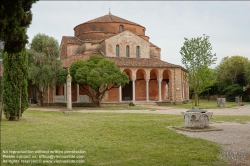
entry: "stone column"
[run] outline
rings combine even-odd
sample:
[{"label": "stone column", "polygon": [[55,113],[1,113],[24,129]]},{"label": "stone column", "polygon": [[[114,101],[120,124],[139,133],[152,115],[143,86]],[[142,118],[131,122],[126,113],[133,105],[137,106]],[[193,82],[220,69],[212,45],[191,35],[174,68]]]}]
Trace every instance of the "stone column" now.
[{"label": "stone column", "polygon": [[161,102],[162,101],[161,90],[161,85],[162,79],[158,79],[158,83],[159,87],[158,85],[159,89],[159,100],[157,101]]},{"label": "stone column", "polygon": [[119,102],[122,102],[122,88],[120,84],[119,89]]},{"label": "stone column", "polygon": [[169,99],[169,86],[167,82],[165,89],[166,87],[166,99]]},{"label": "stone column", "polygon": [[71,112],[72,110],[72,103],[71,88],[71,81],[72,77],[71,77],[68,69],[67,82],[67,111],[66,109],[65,114],[67,112]]},{"label": "stone column", "polygon": [[135,80],[132,80],[133,93],[133,101],[135,101]]},{"label": "stone column", "polygon": [[67,99],[67,93],[66,84],[64,84],[64,100],[66,103]]},{"label": "stone column", "polygon": [[79,84],[77,82],[77,101],[75,102],[80,102],[79,97]]},{"label": "stone column", "polygon": [[149,79],[145,79],[146,83],[146,101],[149,102]]}]

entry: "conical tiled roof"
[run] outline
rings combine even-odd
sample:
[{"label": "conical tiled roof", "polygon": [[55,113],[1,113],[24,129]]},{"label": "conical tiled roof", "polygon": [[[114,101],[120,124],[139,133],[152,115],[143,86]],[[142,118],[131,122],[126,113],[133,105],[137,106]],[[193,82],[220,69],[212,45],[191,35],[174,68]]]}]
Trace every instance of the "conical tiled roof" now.
[{"label": "conical tiled roof", "polygon": [[91,23],[98,22],[102,23],[113,22],[123,23],[135,25],[142,26],[138,24],[127,20],[116,16],[109,13],[109,14],[96,18],[86,22],[84,23]]}]

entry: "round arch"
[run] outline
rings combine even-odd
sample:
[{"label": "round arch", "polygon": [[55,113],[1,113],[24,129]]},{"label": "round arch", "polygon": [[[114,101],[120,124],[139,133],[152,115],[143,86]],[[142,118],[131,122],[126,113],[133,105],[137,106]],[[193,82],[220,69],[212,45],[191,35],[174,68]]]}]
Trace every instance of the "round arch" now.
[{"label": "round arch", "polygon": [[123,72],[124,72],[128,75],[130,80],[132,80],[132,70],[130,69],[124,69]]},{"label": "round arch", "polygon": [[152,79],[156,79],[156,81],[159,77],[159,71],[156,69],[152,69],[150,72],[150,81]]}]

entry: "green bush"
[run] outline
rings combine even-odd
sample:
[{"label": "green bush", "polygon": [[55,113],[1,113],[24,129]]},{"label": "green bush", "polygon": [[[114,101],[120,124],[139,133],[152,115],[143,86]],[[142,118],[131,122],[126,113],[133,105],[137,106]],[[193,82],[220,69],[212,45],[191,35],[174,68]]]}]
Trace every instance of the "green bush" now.
[{"label": "green bush", "polygon": [[226,89],[225,87],[223,91],[225,95],[225,97],[227,100],[228,101],[235,101],[235,97],[238,96],[243,96],[242,99],[243,101],[247,101],[247,96],[246,92],[243,91],[243,87],[241,85],[237,84],[232,84],[234,85],[227,86]]}]

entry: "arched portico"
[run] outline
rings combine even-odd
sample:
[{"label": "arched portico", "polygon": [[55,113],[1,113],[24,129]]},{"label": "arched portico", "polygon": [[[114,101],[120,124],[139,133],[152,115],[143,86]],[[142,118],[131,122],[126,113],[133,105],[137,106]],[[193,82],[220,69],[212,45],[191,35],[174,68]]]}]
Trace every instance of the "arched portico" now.
[{"label": "arched portico", "polygon": [[[107,92],[106,98],[104,98],[104,101],[118,102],[127,101],[144,101],[148,102],[153,101],[178,101],[185,100],[189,97],[185,97],[188,95],[188,88],[187,83],[182,81],[184,77],[181,77],[181,80],[177,80],[174,76],[176,73],[181,74],[182,71],[169,68],[161,69],[163,68],[121,68],[121,71],[127,74],[129,78],[129,83],[124,86],[123,88],[121,87],[113,89]],[[85,93],[83,94],[80,87],[77,83],[76,85],[72,85],[73,90],[71,91],[76,93],[72,95],[72,102],[90,102]],[[61,85],[56,88],[56,101],[61,102],[65,102],[65,94],[66,94],[64,86]]]},{"label": "arched portico", "polygon": [[126,68],[121,70],[126,73],[129,77],[130,80],[128,84],[127,84],[122,88],[120,88],[119,92],[120,100],[118,101],[126,101],[130,100],[135,101],[160,101],[164,100],[165,101],[172,100],[172,84],[170,80],[171,80],[171,70],[169,69],[161,70],[163,69],[151,68],[145,68],[131,69]]}]

